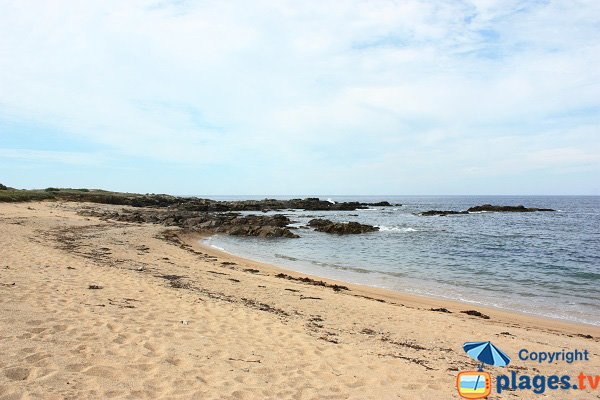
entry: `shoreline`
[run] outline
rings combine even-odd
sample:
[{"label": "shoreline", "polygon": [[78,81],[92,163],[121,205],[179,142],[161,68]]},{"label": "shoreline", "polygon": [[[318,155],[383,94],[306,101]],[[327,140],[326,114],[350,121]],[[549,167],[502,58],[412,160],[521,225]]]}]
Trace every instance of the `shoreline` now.
[{"label": "shoreline", "polygon": [[397,304],[409,305],[416,308],[430,307],[435,308],[445,308],[453,312],[460,312],[473,308],[497,320],[509,323],[523,323],[535,328],[554,329],[558,332],[581,333],[581,329],[587,329],[595,336],[600,334],[600,326],[581,322],[571,321],[554,318],[484,305],[480,305],[462,301],[415,294],[332,279],[312,274],[303,273],[281,266],[246,258],[214,247],[200,242],[216,234],[209,233],[194,233],[186,232],[177,234],[186,244],[204,252],[227,260],[245,264],[259,268],[272,273],[283,273],[298,278],[306,277],[333,285],[343,285],[349,287],[354,294],[384,301],[391,304]]},{"label": "shoreline", "polygon": [[[513,359],[506,368],[485,368],[493,374],[568,375],[575,379],[581,371],[588,373],[600,370],[600,330],[590,326],[568,324],[458,303],[410,295],[320,278],[245,259],[199,244],[201,235],[186,233],[180,228],[141,222],[127,222],[89,216],[89,207],[115,213],[121,206],[66,202],[35,202],[0,205],[0,335],[0,398],[101,399],[162,398],[238,400],[269,399],[319,400],[324,398],[362,400],[455,398],[457,373],[476,369],[477,363],[462,350],[465,341],[491,341]],[[521,348],[537,353],[576,349],[589,350],[590,360],[584,363],[540,363],[518,359]],[[530,391],[520,391],[519,399],[536,399],[540,397]],[[466,309],[485,313],[491,319],[460,313]],[[450,313],[430,310],[444,306]],[[595,397],[596,392],[581,392]]]}]

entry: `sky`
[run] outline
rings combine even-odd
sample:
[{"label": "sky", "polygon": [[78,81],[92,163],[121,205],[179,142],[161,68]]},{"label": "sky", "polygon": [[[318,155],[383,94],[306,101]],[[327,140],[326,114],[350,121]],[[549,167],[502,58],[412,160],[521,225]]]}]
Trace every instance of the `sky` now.
[{"label": "sky", "polygon": [[84,187],[136,192],[189,195],[402,194],[600,194],[600,1],[588,1],[442,1],[262,0],[250,1],[199,0],[51,1],[0,0],[0,183],[19,188]]}]

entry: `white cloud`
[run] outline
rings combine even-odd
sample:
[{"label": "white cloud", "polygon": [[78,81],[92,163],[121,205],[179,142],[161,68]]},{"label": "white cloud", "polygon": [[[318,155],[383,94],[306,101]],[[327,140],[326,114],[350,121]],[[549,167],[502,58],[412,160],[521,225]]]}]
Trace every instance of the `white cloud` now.
[{"label": "white cloud", "polygon": [[[428,165],[410,156],[440,150],[456,173],[491,168],[473,164],[500,159],[510,146],[485,147],[507,131],[540,158],[549,157],[558,168],[582,157],[598,169],[598,159],[585,156],[596,137],[575,138],[573,142],[559,141],[547,148],[538,138],[546,132],[597,124],[600,104],[600,49],[598,21],[600,3],[591,1],[560,3],[505,1],[382,1],[360,2],[286,1],[231,2],[214,1],[40,2],[4,1],[0,7],[0,112],[51,126],[70,135],[113,148],[113,153],[186,164],[210,163],[234,165],[248,161],[290,169],[299,162],[309,163],[304,172],[308,180],[347,154],[356,156],[341,163],[368,181],[373,158],[386,160],[386,166],[412,170],[420,176]],[[342,153],[332,161],[313,151],[317,147]],[[461,152],[480,138],[483,147]],[[570,157],[552,153],[553,149],[570,149]],[[474,151],[489,154],[483,160]],[[355,146],[365,150],[363,158]]]},{"label": "white cloud", "polygon": [[67,164],[78,165],[88,165],[99,164],[105,160],[105,157],[99,154],[92,153],[78,152],[50,151],[26,149],[0,148],[0,158],[16,159],[34,162],[47,162]]}]

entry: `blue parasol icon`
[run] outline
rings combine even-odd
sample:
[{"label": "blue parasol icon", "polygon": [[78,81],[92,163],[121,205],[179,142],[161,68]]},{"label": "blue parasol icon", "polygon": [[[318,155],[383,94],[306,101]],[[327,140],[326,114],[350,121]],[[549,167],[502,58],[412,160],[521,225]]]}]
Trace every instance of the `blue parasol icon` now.
[{"label": "blue parasol icon", "polygon": [[480,362],[480,370],[482,370],[483,363],[494,366],[505,366],[509,364],[511,360],[507,355],[489,341],[485,341],[483,342],[466,342],[463,346],[464,351],[472,358]]}]

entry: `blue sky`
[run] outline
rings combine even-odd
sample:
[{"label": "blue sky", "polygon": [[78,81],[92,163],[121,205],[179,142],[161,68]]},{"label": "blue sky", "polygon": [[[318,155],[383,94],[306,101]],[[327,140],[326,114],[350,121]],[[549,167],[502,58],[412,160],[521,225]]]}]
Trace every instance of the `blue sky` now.
[{"label": "blue sky", "polygon": [[5,0],[0,3],[0,182],[14,187],[97,187],[126,191],[198,194],[600,194],[600,1],[255,1],[175,1],[27,2]]}]

